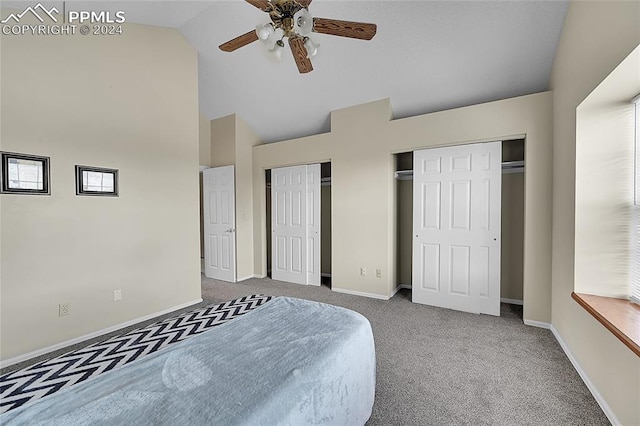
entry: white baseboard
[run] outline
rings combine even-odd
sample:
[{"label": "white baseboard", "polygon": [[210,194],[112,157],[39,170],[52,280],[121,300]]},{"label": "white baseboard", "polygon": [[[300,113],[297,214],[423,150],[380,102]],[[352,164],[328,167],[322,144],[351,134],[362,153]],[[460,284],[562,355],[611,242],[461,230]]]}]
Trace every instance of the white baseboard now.
[{"label": "white baseboard", "polygon": [[525,325],[527,325],[545,329],[550,329],[551,325],[551,324],[543,322],[533,320],[529,320],[525,319],[523,321]]},{"label": "white baseboard", "polygon": [[257,276],[253,275],[248,275],[248,276],[236,278],[236,282],[240,282],[245,281],[249,279],[255,278]]},{"label": "white baseboard", "polygon": [[551,324],[550,329],[556,339],[587,387],[612,425],[616,426],[621,425],[615,414],[604,399],[590,379],[568,347],[555,327]]},{"label": "white baseboard", "polygon": [[402,289],[412,289],[412,285],[410,284],[399,284],[394,290],[391,295],[390,298],[392,298],[396,293]]},{"label": "white baseboard", "polygon": [[256,278],[260,279],[265,278],[268,276],[266,275],[252,274],[254,275],[249,275],[244,277],[238,278],[237,278],[236,282],[240,282],[245,281],[249,279]]},{"label": "white baseboard", "polygon": [[329,277],[329,278],[333,275],[330,273],[321,273],[321,277]]},{"label": "white baseboard", "polygon": [[502,298],[500,299],[501,303],[504,303],[518,305],[523,305],[523,300],[506,298]]},{"label": "white baseboard", "polygon": [[184,303],[162,311],[151,314],[128,321],[94,332],[53,345],[11,358],[0,361],[0,368],[2,368],[60,349],[118,330],[150,319],[182,309],[198,303],[203,302],[202,298],[196,300]]},{"label": "white baseboard", "polygon": [[353,295],[366,297],[383,300],[387,300],[390,298],[385,296],[377,294],[362,292],[332,287],[332,289],[331,290],[336,292]]}]

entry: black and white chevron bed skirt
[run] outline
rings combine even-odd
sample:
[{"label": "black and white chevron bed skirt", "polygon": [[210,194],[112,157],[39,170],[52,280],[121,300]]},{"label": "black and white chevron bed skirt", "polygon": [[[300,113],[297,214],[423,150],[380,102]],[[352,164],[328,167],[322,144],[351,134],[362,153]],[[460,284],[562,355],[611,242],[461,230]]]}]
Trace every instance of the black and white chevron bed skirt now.
[{"label": "black and white chevron bed skirt", "polygon": [[0,376],[0,414],[12,410],[30,401],[38,399],[85,380],[121,366],[171,345],[202,333],[212,328],[244,314],[271,300],[272,296],[252,295],[215,305],[211,305],[172,317],[89,346],[49,359],[19,370]]}]

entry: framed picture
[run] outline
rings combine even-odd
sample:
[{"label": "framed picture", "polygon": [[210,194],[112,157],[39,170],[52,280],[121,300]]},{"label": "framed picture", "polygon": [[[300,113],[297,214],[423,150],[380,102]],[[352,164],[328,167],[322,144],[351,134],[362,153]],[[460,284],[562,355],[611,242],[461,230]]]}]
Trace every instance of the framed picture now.
[{"label": "framed picture", "polygon": [[118,169],[99,168],[98,167],[75,165],[76,175],[76,195],[99,196],[105,196],[118,197]]},{"label": "framed picture", "polygon": [[21,194],[44,195],[50,195],[49,174],[49,157],[26,154],[6,152],[0,152],[1,164],[0,183],[0,193],[7,194]]}]

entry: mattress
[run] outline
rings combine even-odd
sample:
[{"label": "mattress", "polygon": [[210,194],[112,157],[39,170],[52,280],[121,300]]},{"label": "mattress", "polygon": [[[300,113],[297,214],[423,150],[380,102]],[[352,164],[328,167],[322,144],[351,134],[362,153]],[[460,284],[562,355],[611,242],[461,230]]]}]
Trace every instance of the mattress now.
[{"label": "mattress", "polygon": [[258,425],[293,425],[314,424],[337,425],[363,425],[370,416],[375,393],[375,349],[370,324],[362,315],[343,308],[304,300],[280,297],[276,298],[244,315],[190,339],[170,346],[144,358],[3,414],[0,418],[1,424],[22,425],[170,424]]}]

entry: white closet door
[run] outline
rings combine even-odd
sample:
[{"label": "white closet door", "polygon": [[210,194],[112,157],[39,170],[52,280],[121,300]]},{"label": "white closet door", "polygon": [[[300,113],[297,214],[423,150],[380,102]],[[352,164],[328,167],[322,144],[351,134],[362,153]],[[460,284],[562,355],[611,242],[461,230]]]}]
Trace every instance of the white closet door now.
[{"label": "white closet door", "polygon": [[414,151],[414,192],[412,298],[414,302],[469,312],[499,315],[500,307],[500,235],[501,183],[501,142],[477,144]]},{"label": "white closet door", "polygon": [[320,285],[320,164],[273,169],[271,177],[272,199],[272,279],[295,283]]},{"label": "white closet door", "polygon": [[232,282],[236,282],[235,200],[234,177],[234,166],[227,166],[223,167],[213,168],[203,170],[203,199],[204,221],[205,276],[211,278]]},{"label": "white closet door", "polygon": [[320,208],[321,192],[321,168],[320,164],[307,165],[307,265],[307,284],[321,286],[321,266],[320,261],[321,245],[321,212]]}]

